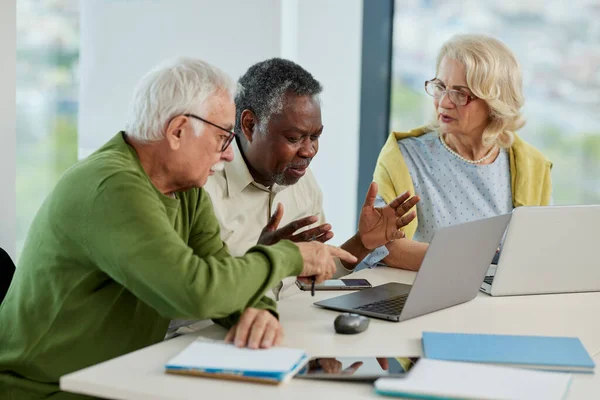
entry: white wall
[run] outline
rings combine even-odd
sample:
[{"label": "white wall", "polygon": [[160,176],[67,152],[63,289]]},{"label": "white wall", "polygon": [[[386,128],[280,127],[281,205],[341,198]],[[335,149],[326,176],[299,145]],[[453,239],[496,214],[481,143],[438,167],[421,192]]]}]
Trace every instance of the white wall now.
[{"label": "white wall", "polygon": [[324,130],[319,143],[319,152],[312,164],[315,175],[324,193],[324,207],[328,221],[332,224],[335,237],[332,244],[340,244],[356,232],[356,194],[358,182],[358,145],[359,141],[362,34],[362,0],[300,0],[298,12],[299,26],[297,50],[297,62],[309,71],[323,84],[324,88],[321,98]]},{"label": "white wall", "polygon": [[127,106],[135,83],[147,70],[164,59],[183,55],[200,57],[218,66],[237,80],[250,65],[270,57],[285,57],[294,60],[311,72],[323,85],[323,115],[325,130],[321,140],[319,153],[313,162],[313,170],[324,193],[325,211],[336,235],[332,243],[339,244],[355,232],[356,189],[357,185],[361,39],[362,35],[362,0],[185,0],[121,1],[90,0],[82,2],[81,79],[79,130],[80,156],[85,156],[102,144],[124,126]]},{"label": "white wall", "polygon": [[1,56],[0,61],[0,144],[0,189],[0,246],[8,252],[15,261],[16,258],[16,241],[15,237],[16,217],[16,105],[15,96],[16,88],[15,84],[16,74],[16,0],[1,0],[0,5],[0,52]]},{"label": "white wall", "polygon": [[280,9],[278,0],[176,0],[136,0],[122,1],[86,0],[81,3],[82,27],[81,25],[79,140],[80,156],[84,156],[97,148],[124,127],[127,109],[133,89],[138,79],[150,69],[163,60],[181,56],[191,56],[201,58],[219,67],[236,79],[244,73],[248,66],[266,58],[276,56],[279,51],[279,21]]}]

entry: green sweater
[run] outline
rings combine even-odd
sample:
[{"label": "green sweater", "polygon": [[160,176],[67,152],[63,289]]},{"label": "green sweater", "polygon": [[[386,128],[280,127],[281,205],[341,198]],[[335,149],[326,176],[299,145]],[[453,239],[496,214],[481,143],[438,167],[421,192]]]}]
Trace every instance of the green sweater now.
[{"label": "green sweater", "polygon": [[200,188],[178,193],[175,200],[157,191],[144,171],[134,149],[127,144],[120,132],[99,150],[67,171],[43,204],[33,222],[8,294],[0,308],[0,399],[40,398],[57,392],[60,376],[113,358],[161,341],[165,335],[170,319],[213,319],[227,327],[232,325],[247,306],[275,311],[275,303],[262,295],[283,278],[299,274],[302,269],[302,259],[297,247],[287,240],[272,246],[255,246],[242,257],[233,258],[220,238],[219,225],[206,192]]}]

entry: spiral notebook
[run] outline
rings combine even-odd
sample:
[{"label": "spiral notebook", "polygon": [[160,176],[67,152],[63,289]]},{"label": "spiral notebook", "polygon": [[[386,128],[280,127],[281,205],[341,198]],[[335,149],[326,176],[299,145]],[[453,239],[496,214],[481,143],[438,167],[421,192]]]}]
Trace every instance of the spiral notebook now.
[{"label": "spiral notebook", "polygon": [[279,384],[289,381],[309,360],[303,349],[297,349],[281,347],[275,347],[268,349],[257,349],[239,348],[230,343],[208,341],[201,338],[192,343],[168,362],[165,367],[167,373],[208,377],[223,379],[239,380],[273,384]]}]

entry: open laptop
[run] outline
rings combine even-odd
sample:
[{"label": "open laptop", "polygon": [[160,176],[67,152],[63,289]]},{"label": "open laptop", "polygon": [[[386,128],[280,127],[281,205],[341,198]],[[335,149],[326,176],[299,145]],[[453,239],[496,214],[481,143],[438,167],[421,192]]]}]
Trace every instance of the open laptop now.
[{"label": "open laptop", "polygon": [[473,299],[477,294],[493,256],[500,243],[511,216],[508,214],[443,228],[436,233],[428,249],[419,271],[412,286],[394,282],[313,303],[318,306],[330,309],[355,313],[398,322],[466,302]]},{"label": "open laptop", "polygon": [[600,244],[600,204],[587,206],[541,206],[519,207],[514,210],[496,266],[492,265],[487,274],[481,287],[482,291],[493,296],[600,291],[600,266],[597,255]]}]

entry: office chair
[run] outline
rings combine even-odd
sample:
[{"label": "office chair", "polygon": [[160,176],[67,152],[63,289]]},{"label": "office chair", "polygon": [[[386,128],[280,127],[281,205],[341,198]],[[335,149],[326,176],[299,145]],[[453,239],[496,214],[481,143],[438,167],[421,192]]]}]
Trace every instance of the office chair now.
[{"label": "office chair", "polygon": [[1,304],[7,293],[15,271],[15,266],[10,256],[0,247],[0,304]]}]

